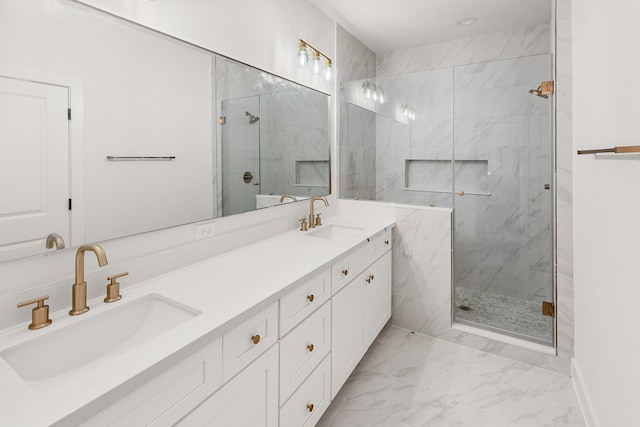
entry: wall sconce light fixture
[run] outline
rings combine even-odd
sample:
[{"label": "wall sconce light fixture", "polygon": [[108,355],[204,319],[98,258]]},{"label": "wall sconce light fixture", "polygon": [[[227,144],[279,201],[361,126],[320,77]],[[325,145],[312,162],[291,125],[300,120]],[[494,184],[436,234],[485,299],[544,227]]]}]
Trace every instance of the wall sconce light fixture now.
[{"label": "wall sconce light fixture", "polygon": [[[299,45],[295,52],[298,60],[298,65],[302,67],[310,63],[311,69],[314,75],[318,75],[322,70],[325,80],[329,81],[333,79],[333,68],[331,59],[320,51],[301,39],[299,39]],[[325,61],[324,67],[322,66],[320,57],[323,57]]]},{"label": "wall sconce light fixture", "polygon": [[386,94],[382,88],[366,80],[362,85],[363,92],[367,99],[373,99],[375,103],[376,101],[383,105],[386,101]]}]

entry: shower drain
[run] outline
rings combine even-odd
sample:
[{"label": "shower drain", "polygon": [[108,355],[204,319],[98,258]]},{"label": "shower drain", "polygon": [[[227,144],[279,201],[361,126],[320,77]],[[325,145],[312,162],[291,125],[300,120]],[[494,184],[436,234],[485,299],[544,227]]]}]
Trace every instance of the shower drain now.
[{"label": "shower drain", "polygon": [[471,307],[470,307],[466,305],[459,305],[458,308],[459,309],[463,311],[471,311]]}]

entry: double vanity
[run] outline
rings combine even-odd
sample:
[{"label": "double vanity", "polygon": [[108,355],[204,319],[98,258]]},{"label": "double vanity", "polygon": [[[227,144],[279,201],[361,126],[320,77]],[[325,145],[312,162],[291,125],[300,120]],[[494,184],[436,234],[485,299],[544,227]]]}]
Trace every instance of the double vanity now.
[{"label": "double vanity", "polygon": [[129,425],[314,426],[391,315],[391,221],[337,216],[308,231],[290,231],[124,289],[121,300],[107,305],[101,298],[87,302],[92,310],[79,316],[69,316],[66,310],[51,314],[52,325],[36,330],[28,330],[25,324],[3,331],[0,337],[1,420],[8,425]]}]

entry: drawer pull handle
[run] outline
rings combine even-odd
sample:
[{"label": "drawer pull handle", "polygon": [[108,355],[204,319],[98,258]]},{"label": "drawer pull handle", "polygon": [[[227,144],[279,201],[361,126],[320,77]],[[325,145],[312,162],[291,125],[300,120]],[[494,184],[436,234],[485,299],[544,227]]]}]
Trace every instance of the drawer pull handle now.
[{"label": "drawer pull handle", "polygon": [[307,347],[307,349],[310,351],[308,352],[312,352],[314,350],[314,346],[313,344],[309,344]]},{"label": "drawer pull handle", "polygon": [[384,241],[385,245],[389,245],[389,240],[386,240]]},{"label": "drawer pull handle", "polygon": [[251,339],[254,345],[257,345],[260,341],[261,338],[260,335],[255,335],[251,337]]},{"label": "drawer pull handle", "polygon": [[342,272],[343,276],[347,276],[348,274],[348,269],[346,269],[342,270]]},{"label": "drawer pull handle", "polygon": [[310,301],[308,302],[313,302],[314,300],[314,296],[315,295],[311,294],[307,296],[307,299]]},{"label": "drawer pull handle", "polygon": [[311,412],[313,411],[314,407],[314,405],[312,404],[308,404],[307,407],[308,411]]}]

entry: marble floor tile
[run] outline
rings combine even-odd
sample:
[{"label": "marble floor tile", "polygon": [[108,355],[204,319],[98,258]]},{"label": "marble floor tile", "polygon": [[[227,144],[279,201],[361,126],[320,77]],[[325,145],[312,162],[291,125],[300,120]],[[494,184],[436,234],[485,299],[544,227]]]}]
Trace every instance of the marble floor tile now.
[{"label": "marble floor tile", "polygon": [[387,325],[383,330],[318,423],[319,427],[382,427],[525,426],[586,426],[584,421],[571,379],[563,375],[393,326]]}]

